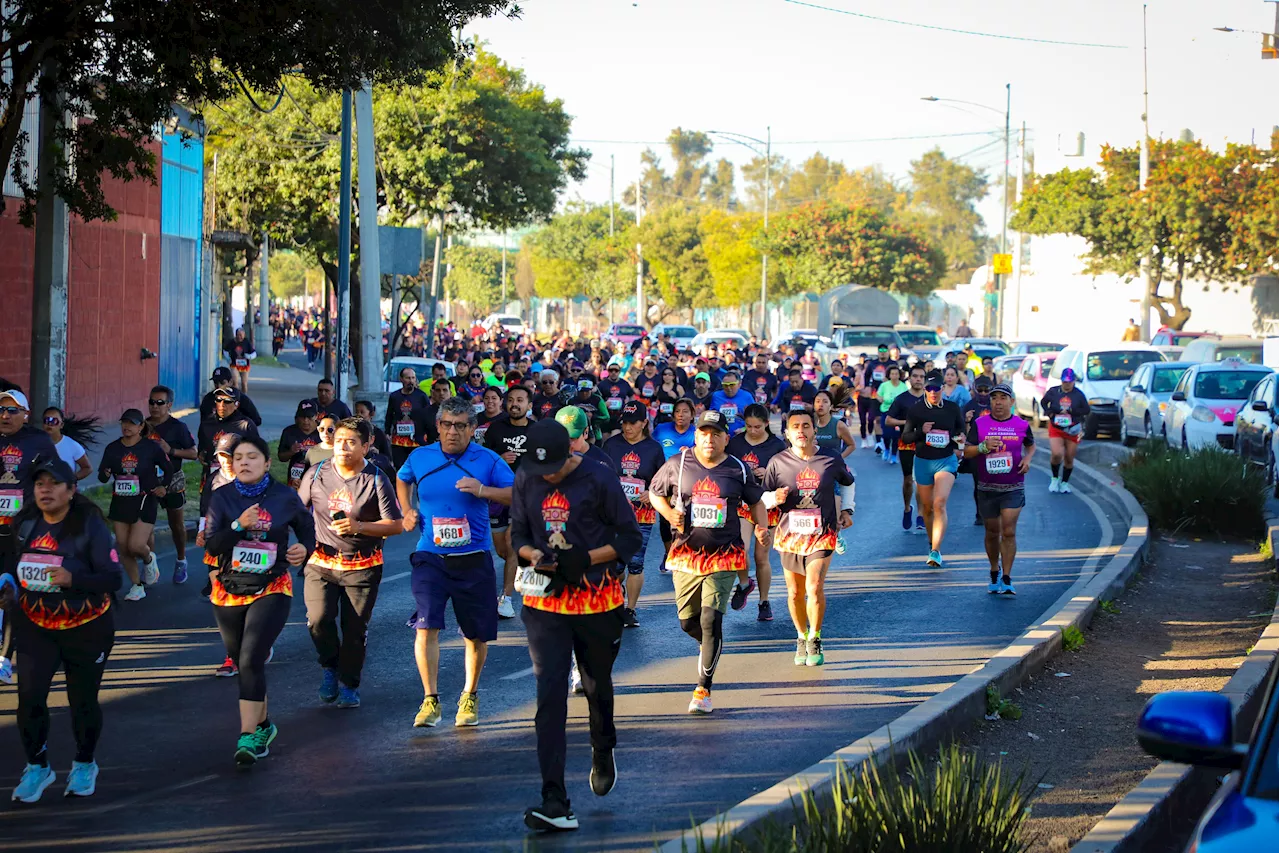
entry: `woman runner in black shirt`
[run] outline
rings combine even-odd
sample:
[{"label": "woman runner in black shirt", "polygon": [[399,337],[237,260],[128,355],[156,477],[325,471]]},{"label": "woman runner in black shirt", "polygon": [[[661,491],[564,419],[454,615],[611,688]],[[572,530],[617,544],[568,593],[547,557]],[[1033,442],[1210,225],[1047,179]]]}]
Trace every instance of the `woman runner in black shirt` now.
[{"label": "woman runner in black shirt", "polygon": [[[726,452],[742,461],[751,472],[757,483],[762,481],[769,463],[776,454],[786,448],[786,444],[771,431],[768,408],[758,402],[744,409],[745,430],[730,438]],[[772,621],[773,617],[769,596],[771,582],[770,549],[755,543],[754,550],[755,580],[741,577],[731,600],[731,607],[736,610],[744,607],[750,592],[759,587],[758,621]],[[749,509],[741,504],[738,511],[743,542],[749,548],[754,537],[754,526]],[[775,508],[768,510],[769,529],[774,530],[780,517],[779,511]]]},{"label": "woman runner in black shirt", "polygon": [[166,492],[162,476],[169,466],[168,457],[155,442],[143,439],[149,430],[141,411],[128,408],[120,417],[121,437],[106,447],[99,467],[98,478],[102,483],[114,478],[112,497],[107,516],[112,523],[124,569],[132,584],[123,599],[130,601],[145,599],[144,585],[156,584],[160,576],[155,555],[148,545],[157,516],[159,500]]},{"label": "woman runner in black shirt", "polygon": [[942,567],[940,548],[948,524],[946,505],[957,475],[959,458],[963,455],[966,426],[963,414],[957,404],[942,398],[943,377],[940,371],[933,371],[925,377],[925,397],[908,410],[902,434],[902,442],[916,444],[913,472],[917,488],[917,504],[923,514],[931,545],[927,566]]}]

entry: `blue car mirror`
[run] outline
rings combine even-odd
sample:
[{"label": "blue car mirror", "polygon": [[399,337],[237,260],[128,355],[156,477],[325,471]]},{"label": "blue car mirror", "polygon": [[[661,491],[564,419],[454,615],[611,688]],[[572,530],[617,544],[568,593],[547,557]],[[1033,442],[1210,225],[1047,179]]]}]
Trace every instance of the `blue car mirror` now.
[{"label": "blue car mirror", "polygon": [[1195,765],[1238,770],[1243,765],[1247,747],[1234,743],[1233,710],[1229,699],[1221,694],[1209,692],[1172,692],[1161,693],[1148,701],[1138,720],[1137,735],[1140,746],[1149,754],[1160,759]]}]

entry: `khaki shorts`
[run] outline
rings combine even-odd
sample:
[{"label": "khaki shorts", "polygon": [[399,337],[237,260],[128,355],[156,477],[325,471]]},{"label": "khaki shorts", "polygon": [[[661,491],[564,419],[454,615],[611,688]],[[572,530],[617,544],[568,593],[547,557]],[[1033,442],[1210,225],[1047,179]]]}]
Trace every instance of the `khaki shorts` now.
[{"label": "khaki shorts", "polygon": [[677,572],[672,572],[679,618],[686,619],[697,617],[703,607],[710,607],[724,614],[728,611],[732,593],[737,581],[737,573],[733,571],[718,571],[703,575]]}]

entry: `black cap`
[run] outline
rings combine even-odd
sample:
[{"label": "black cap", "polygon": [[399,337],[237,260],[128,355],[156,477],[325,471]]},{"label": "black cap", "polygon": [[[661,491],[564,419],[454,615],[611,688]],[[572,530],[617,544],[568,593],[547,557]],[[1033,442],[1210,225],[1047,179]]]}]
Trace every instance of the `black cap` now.
[{"label": "black cap", "polygon": [[990,389],[993,387],[994,383],[992,379],[984,374],[980,374],[974,381],[974,385],[975,389],[985,388]]},{"label": "black cap", "polygon": [[123,412],[119,419],[120,422],[129,422],[140,426],[146,419],[143,415],[137,408],[129,408]]},{"label": "black cap", "polygon": [[1010,385],[1006,383],[999,383],[992,388],[990,393],[993,395],[998,393],[1003,394],[1013,400],[1014,394]]},{"label": "black cap", "polygon": [[215,382],[230,381],[232,377],[230,369],[225,366],[220,366],[215,368],[211,376],[211,380]]},{"label": "black cap", "polygon": [[721,412],[714,410],[709,410],[704,412],[696,421],[696,428],[701,429],[705,428],[714,429],[727,434],[728,430],[725,417]]},{"label": "black cap", "polygon": [[648,420],[648,413],[646,407],[635,401],[627,401],[621,409],[620,421],[625,422],[639,422]]},{"label": "black cap", "polygon": [[218,438],[215,445],[215,455],[222,454],[231,455],[235,446],[240,440],[241,436],[234,433],[227,433]]},{"label": "black cap", "polygon": [[70,466],[60,458],[48,458],[40,457],[32,468],[32,476],[33,480],[43,473],[47,473],[60,483],[67,484],[73,484],[77,482],[75,475]]},{"label": "black cap", "polygon": [[526,444],[526,451],[521,460],[521,468],[531,475],[539,476],[557,473],[570,455],[570,441],[567,429],[555,419],[546,419],[535,422],[528,430]]},{"label": "black cap", "polygon": [[240,399],[240,394],[237,389],[230,387],[218,388],[214,395],[215,402],[220,400],[236,402],[238,403]]},{"label": "black cap", "polygon": [[309,400],[304,400],[299,403],[294,417],[316,417],[319,413],[319,409],[315,401]]}]

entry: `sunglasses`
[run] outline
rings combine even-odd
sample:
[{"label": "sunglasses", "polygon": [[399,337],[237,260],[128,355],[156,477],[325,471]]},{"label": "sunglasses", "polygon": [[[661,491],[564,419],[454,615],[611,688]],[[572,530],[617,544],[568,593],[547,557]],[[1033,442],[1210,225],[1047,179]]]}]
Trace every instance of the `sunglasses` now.
[{"label": "sunglasses", "polygon": [[57,425],[62,423],[61,419],[56,417],[45,417],[43,420],[44,423],[48,425]]},{"label": "sunglasses", "polygon": [[170,401],[166,400],[148,399],[148,405],[157,407],[162,406],[168,405]]},{"label": "sunglasses", "polygon": [[25,409],[15,406],[0,406],[0,414],[12,416],[16,416],[26,411]]},{"label": "sunglasses", "polygon": [[941,386],[934,384],[928,384],[924,387],[926,392],[941,392]]},{"label": "sunglasses", "polygon": [[336,427],[320,427],[318,430],[319,432],[328,434],[336,432]]}]

